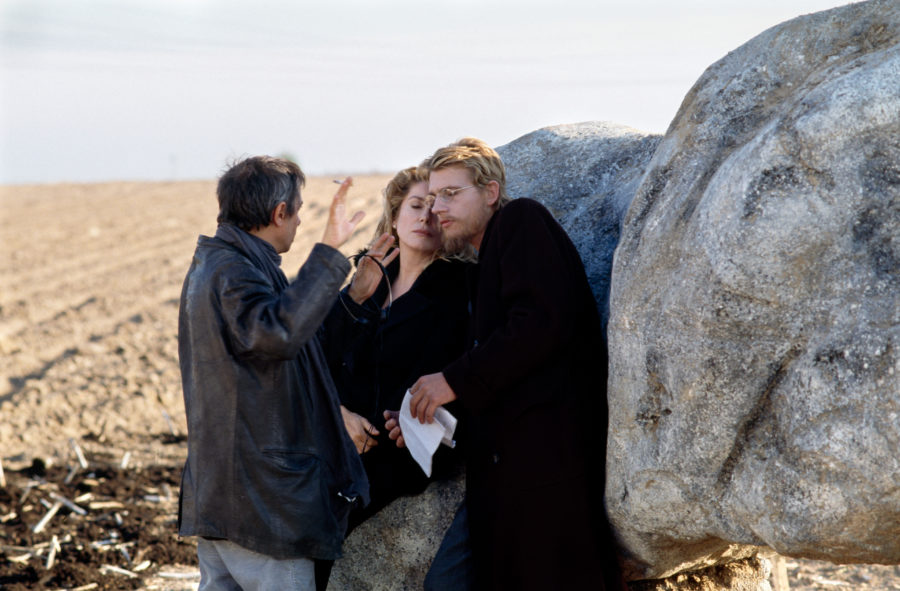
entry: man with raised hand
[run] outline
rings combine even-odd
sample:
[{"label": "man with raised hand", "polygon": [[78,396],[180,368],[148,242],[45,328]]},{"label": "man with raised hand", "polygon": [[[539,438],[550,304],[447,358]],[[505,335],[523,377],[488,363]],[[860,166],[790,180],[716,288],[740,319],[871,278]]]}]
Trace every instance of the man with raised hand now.
[{"label": "man with raised hand", "polygon": [[363,216],[361,211],[347,219],[344,200],[351,181],[345,180],[335,195],[321,243],[317,243],[291,283],[280,269],[281,254],[289,250],[300,224],[301,192],[305,178],[298,165],[286,160],[259,155],[236,163],[218,181],[219,224],[214,237],[201,236],[183,286],[179,314],[179,355],[188,425],[188,455],[182,479],[179,512],[179,533],[198,537],[198,555],[201,574],[200,589],[316,589],[315,563],[339,558],[348,514],[354,505],[368,503],[368,485],[356,448],[346,431],[326,361],[315,336],[351,266],[339,251]]}]

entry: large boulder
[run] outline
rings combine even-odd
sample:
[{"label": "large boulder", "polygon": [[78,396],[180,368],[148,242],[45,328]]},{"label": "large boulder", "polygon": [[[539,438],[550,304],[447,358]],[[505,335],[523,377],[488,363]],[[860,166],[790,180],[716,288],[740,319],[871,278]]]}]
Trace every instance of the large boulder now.
[{"label": "large boulder", "polygon": [[618,242],[622,221],[661,136],[649,134],[621,125],[599,121],[549,127],[532,132],[498,148],[507,170],[507,188],[511,198],[528,197],[539,201],[550,210],[566,230],[581,256],[604,322],[608,319],[609,282],[611,273],[613,253]]},{"label": "large boulder", "polygon": [[711,66],[693,87],[655,153],[629,210],[614,260],[610,302],[610,437],[606,503],[634,579],[659,577],[752,554],[757,546],[769,546],[782,554],[840,562],[900,563],[900,56],[900,2],[875,0],[794,19],[764,32]]}]

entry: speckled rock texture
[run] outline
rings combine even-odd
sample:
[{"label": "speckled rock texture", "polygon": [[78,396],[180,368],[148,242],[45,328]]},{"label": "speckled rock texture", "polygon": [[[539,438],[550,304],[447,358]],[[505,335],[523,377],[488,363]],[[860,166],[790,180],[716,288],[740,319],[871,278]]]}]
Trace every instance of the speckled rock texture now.
[{"label": "speckled rock texture", "polygon": [[431,483],[422,494],[398,499],[354,530],[343,544],[344,558],[336,561],[328,587],[329,591],[389,591],[421,589],[432,560],[464,496],[465,479],[460,466],[459,474],[452,478]]},{"label": "speckled rock texture", "polygon": [[627,213],[613,265],[610,302],[610,435],[606,503],[634,578],[659,577],[752,555],[757,546],[769,546],[782,554],[838,562],[900,563],[900,56],[900,1],[872,0],[798,18],[769,29],[712,65],[692,88],[657,149]]},{"label": "speckled rock texture", "polygon": [[498,148],[507,170],[507,188],[511,198],[529,197],[542,203],[552,212],[566,230],[581,256],[604,322],[608,320],[609,283],[614,249],[618,243],[622,221],[661,136],[649,134],[618,124],[597,121],[549,127],[537,130]]}]

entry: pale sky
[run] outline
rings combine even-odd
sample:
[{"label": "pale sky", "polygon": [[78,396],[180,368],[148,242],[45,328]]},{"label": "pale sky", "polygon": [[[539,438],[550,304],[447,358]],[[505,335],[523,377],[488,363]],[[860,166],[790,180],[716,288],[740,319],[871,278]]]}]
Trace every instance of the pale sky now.
[{"label": "pale sky", "polygon": [[691,86],[709,65],[771,26],[800,15],[847,4],[838,0],[461,0],[455,2],[332,0],[0,0],[0,184],[77,181],[215,179],[234,158],[257,154],[291,154],[309,175],[393,171],[419,162],[436,148],[469,134],[498,146],[547,125],[603,120],[663,134]]}]

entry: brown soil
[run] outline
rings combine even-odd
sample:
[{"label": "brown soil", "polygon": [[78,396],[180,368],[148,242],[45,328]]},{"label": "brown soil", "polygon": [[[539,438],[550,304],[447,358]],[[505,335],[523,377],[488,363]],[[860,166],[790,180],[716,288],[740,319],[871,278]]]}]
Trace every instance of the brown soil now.
[{"label": "brown soil", "polygon": [[[216,210],[213,181],[175,183],[121,183],[0,187],[0,384],[0,457],[8,484],[0,489],[0,589],[101,588],[196,589],[197,582],[193,542],[176,536],[177,488],[184,456],[185,421],[177,360],[176,325],[179,292],[198,234],[214,233]],[[803,591],[834,589],[900,589],[900,568],[892,566],[842,565],[788,558],[791,588]],[[312,178],[306,188],[297,241],[282,266],[292,276],[321,234],[330,197],[336,187],[329,178]],[[349,254],[369,241],[379,214],[379,192],[388,179],[387,175],[360,176],[351,192],[350,210],[365,209],[368,215],[353,241],[342,249]],[[52,492],[73,501],[87,512],[82,516],[63,506],[42,532],[32,531],[55,501]],[[59,543],[51,569],[46,567],[54,535]],[[131,571],[136,577],[111,571],[104,564]],[[88,468],[82,468],[75,447],[82,452]],[[128,470],[120,467],[127,455]]]},{"label": "brown soil", "polygon": [[[138,470],[124,470],[112,465],[92,465],[71,475],[69,469],[60,466],[47,469],[39,459],[30,468],[7,475],[7,486],[0,490],[0,519],[4,522],[0,540],[7,561],[0,570],[0,588],[12,590],[74,588],[94,583],[97,589],[139,589],[148,577],[157,573],[160,565],[179,564],[196,565],[196,544],[176,536],[174,525],[180,469],[172,466],[153,466]],[[73,503],[76,509],[63,505],[39,532],[35,532],[61,496]],[[109,570],[109,565],[121,570]]]}]

